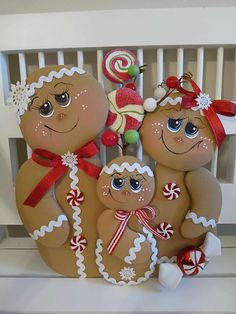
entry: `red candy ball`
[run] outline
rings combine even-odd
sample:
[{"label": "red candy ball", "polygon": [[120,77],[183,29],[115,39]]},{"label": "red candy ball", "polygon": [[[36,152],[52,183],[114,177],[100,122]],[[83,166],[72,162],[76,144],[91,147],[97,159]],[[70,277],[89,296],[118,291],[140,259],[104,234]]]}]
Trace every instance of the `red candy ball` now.
[{"label": "red candy ball", "polygon": [[168,88],[176,88],[178,82],[178,78],[175,76],[171,76],[167,78],[165,83]]},{"label": "red candy ball", "polygon": [[101,140],[104,146],[111,147],[117,144],[118,142],[118,135],[114,132],[110,130],[108,130],[104,132],[101,137]]},{"label": "red candy ball", "polygon": [[136,91],[136,87],[134,83],[127,83],[125,86],[125,87],[133,90]]},{"label": "red candy ball", "polygon": [[204,252],[199,248],[194,248],[190,247],[183,250],[178,254],[177,259],[177,263],[184,275],[189,276],[193,276],[198,274],[204,269],[206,262],[206,258]]}]

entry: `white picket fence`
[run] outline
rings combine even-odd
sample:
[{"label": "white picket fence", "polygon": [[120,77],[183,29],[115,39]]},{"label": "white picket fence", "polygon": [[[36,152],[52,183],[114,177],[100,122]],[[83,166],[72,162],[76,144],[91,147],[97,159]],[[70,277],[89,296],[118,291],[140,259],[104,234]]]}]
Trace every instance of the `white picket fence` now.
[{"label": "white picket fence", "polygon": [[[222,97],[236,100],[236,8],[228,8],[160,9],[121,10],[11,15],[0,16],[0,154],[0,223],[8,233],[7,225],[22,225],[16,210],[14,194],[14,184],[16,175],[20,165],[32,153],[24,143],[13,111],[6,103],[10,82],[15,83],[17,79],[22,80],[36,68],[51,64],[69,64],[83,67],[97,77],[100,83],[108,90],[115,87],[104,79],[101,68],[101,64],[104,53],[112,47],[128,47],[137,53],[140,64],[148,63],[147,72],[138,79],[138,90],[141,96],[151,96],[153,86],[170,74],[180,75],[185,71],[192,71],[200,87],[211,94],[212,98],[218,99]],[[236,280],[236,236],[222,236],[223,256],[213,260],[199,278],[184,279],[177,291],[168,291],[159,287],[156,278],[136,288],[126,288],[114,287],[99,279],[80,280],[64,278],[54,273],[43,263],[31,239],[6,236],[0,243],[0,313],[96,313],[107,312],[111,313],[182,312],[204,312],[236,313],[236,300],[235,296]],[[222,121],[226,129],[227,139],[221,150],[217,151],[209,167],[214,175],[220,180],[223,194],[223,208],[219,223],[236,225],[236,120],[223,117]],[[109,152],[101,145],[101,158],[104,164],[113,155],[120,152]],[[151,162],[143,153],[140,142],[136,150],[137,156]]]}]

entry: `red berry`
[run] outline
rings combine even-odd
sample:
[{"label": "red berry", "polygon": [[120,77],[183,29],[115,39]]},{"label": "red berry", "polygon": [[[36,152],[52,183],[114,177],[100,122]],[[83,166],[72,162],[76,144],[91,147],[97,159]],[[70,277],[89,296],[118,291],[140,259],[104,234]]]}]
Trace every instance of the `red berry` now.
[{"label": "red berry", "polygon": [[125,87],[133,90],[136,91],[136,87],[134,83],[127,83],[125,86]]},{"label": "red berry", "polygon": [[165,83],[168,88],[176,88],[178,82],[178,78],[175,76],[171,76],[167,78]]},{"label": "red berry", "polygon": [[118,142],[118,135],[114,132],[110,130],[108,130],[104,132],[101,137],[101,140],[104,146],[111,147],[117,144]]}]

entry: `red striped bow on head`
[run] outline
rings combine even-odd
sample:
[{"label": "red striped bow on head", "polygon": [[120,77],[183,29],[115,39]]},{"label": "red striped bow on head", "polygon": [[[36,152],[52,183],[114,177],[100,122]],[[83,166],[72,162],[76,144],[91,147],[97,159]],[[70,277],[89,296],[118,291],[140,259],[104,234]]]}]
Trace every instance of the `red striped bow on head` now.
[{"label": "red striped bow on head", "polygon": [[[216,141],[218,147],[220,147],[226,135],[224,128],[217,114],[217,113],[222,115],[231,117],[236,115],[236,104],[233,102],[225,100],[211,100],[209,95],[203,93],[196,83],[192,79],[190,74],[185,74],[179,79],[176,78],[176,84],[175,89],[184,95],[182,98],[181,108],[186,109],[192,108],[194,110],[202,110],[206,118],[210,125],[215,137]],[[192,91],[187,90],[181,86],[181,82],[189,82],[192,88]]]},{"label": "red striped bow on head", "polygon": [[48,174],[43,177],[30,194],[24,202],[24,205],[35,207],[52,185],[58,180],[68,171],[68,167],[71,167],[70,162],[73,163],[79,168],[86,172],[91,177],[98,178],[101,168],[83,159],[84,158],[90,158],[98,154],[99,150],[95,142],[92,141],[87,144],[81,148],[77,150],[72,154],[69,153],[62,156],[53,153],[42,149],[35,149],[32,154],[32,159],[37,163],[42,166],[46,167],[53,168]]},{"label": "red striped bow on head", "polygon": [[131,216],[136,216],[143,227],[144,227],[153,234],[160,238],[164,240],[167,240],[168,238],[156,230],[152,228],[153,227],[149,225],[149,220],[151,220],[155,218],[155,209],[149,206],[146,206],[146,207],[132,211],[129,212],[124,210],[117,210],[115,214],[115,218],[120,221],[120,223],[115,233],[112,238],[107,247],[108,254],[111,255],[115,249],[118,244],[124,233]]}]

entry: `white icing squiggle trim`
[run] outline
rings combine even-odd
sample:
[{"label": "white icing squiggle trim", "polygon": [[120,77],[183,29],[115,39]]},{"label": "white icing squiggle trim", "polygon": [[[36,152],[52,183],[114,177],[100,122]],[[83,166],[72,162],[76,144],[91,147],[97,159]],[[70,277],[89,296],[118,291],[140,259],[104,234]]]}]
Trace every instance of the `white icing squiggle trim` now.
[{"label": "white icing squiggle trim", "polygon": [[182,102],[182,97],[177,97],[174,99],[170,97],[168,97],[164,99],[159,105],[160,106],[165,106],[168,102],[171,106],[172,104],[173,106],[178,104]]},{"label": "white icing squiggle trim", "polygon": [[108,174],[112,174],[114,170],[120,173],[121,173],[125,170],[129,171],[130,172],[134,172],[132,171],[136,170],[141,174],[145,173],[145,172],[149,175],[147,176],[153,177],[153,173],[149,167],[147,166],[145,166],[141,167],[140,164],[136,163],[132,164],[132,165],[127,162],[125,162],[120,165],[120,166],[117,164],[112,164],[110,167],[106,166],[105,165],[100,174],[100,175],[104,172]]},{"label": "white icing squiggle trim", "polygon": [[166,256],[161,256],[163,257],[159,258],[157,264],[166,263],[173,263],[177,262],[177,256],[173,256],[170,258],[169,258]]},{"label": "white icing squiggle trim", "polygon": [[134,240],[134,246],[129,249],[129,255],[124,258],[124,261],[128,264],[132,264],[132,260],[133,262],[136,258],[136,253],[140,251],[141,251],[141,243],[143,243],[146,239],[143,235],[139,233],[139,237]]},{"label": "white icing squiggle trim", "polygon": [[151,257],[151,261],[148,272],[145,272],[144,277],[139,277],[136,281],[132,280],[128,282],[122,281],[118,281],[118,282],[113,278],[108,276],[110,275],[105,271],[105,267],[102,262],[102,258],[101,253],[103,250],[103,246],[102,248],[103,243],[101,239],[97,239],[97,247],[95,252],[96,256],[96,263],[98,266],[100,274],[102,275],[104,279],[111,283],[124,286],[125,285],[137,285],[149,279],[155,269],[155,265],[157,264],[157,258],[158,250],[156,245],[156,241],[151,233],[145,228],[143,228],[143,232],[147,235],[147,239],[151,245],[152,253]]},{"label": "white icing squiggle trim", "polygon": [[188,212],[186,216],[185,215],[185,219],[190,219],[192,220],[194,224],[199,224],[201,223],[204,227],[208,227],[211,226],[212,228],[216,227],[216,223],[217,224],[215,220],[213,219],[207,220],[205,217],[201,216],[199,217],[195,214],[197,213],[192,212]]},{"label": "white icing squiggle trim", "polygon": [[[72,217],[74,221],[73,226],[74,230],[75,230],[74,234],[75,236],[79,236],[82,234],[81,221],[80,215],[81,211],[80,207],[71,205],[71,206],[74,211]],[[80,276],[80,278],[84,278],[87,276],[85,272],[84,257],[78,248],[75,254],[77,258],[76,264],[78,268],[78,270],[77,271]],[[77,185],[79,181],[79,180],[76,174],[78,170],[77,166],[73,165],[69,174],[69,176],[71,179],[70,188],[79,190]]]},{"label": "white icing squiggle trim", "polygon": [[59,215],[56,221],[55,220],[51,220],[47,226],[43,225],[44,226],[41,226],[39,230],[34,230],[33,233],[30,233],[31,238],[35,240],[38,240],[39,237],[44,237],[46,233],[48,233],[52,232],[54,228],[56,228],[61,227],[63,222],[68,220],[66,216],[67,215],[61,214],[63,215]]},{"label": "white icing squiggle trim", "polygon": [[55,71],[51,71],[47,76],[43,76],[39,77],[38,82],[31,83],[30,86],[28,93],[29,97],[30,96],[34,95],[36,87],[37,88],[41,88],[45,82],[48,83],[52,81],[53,79],[54,78],[59,79],[63,77],[64,75],[68,76],[72,76],[75,73],[82,74],[86,73],[84,70],[77,67],[72,67],[71,69],[65,68],[60,69],[59,72]]}]

